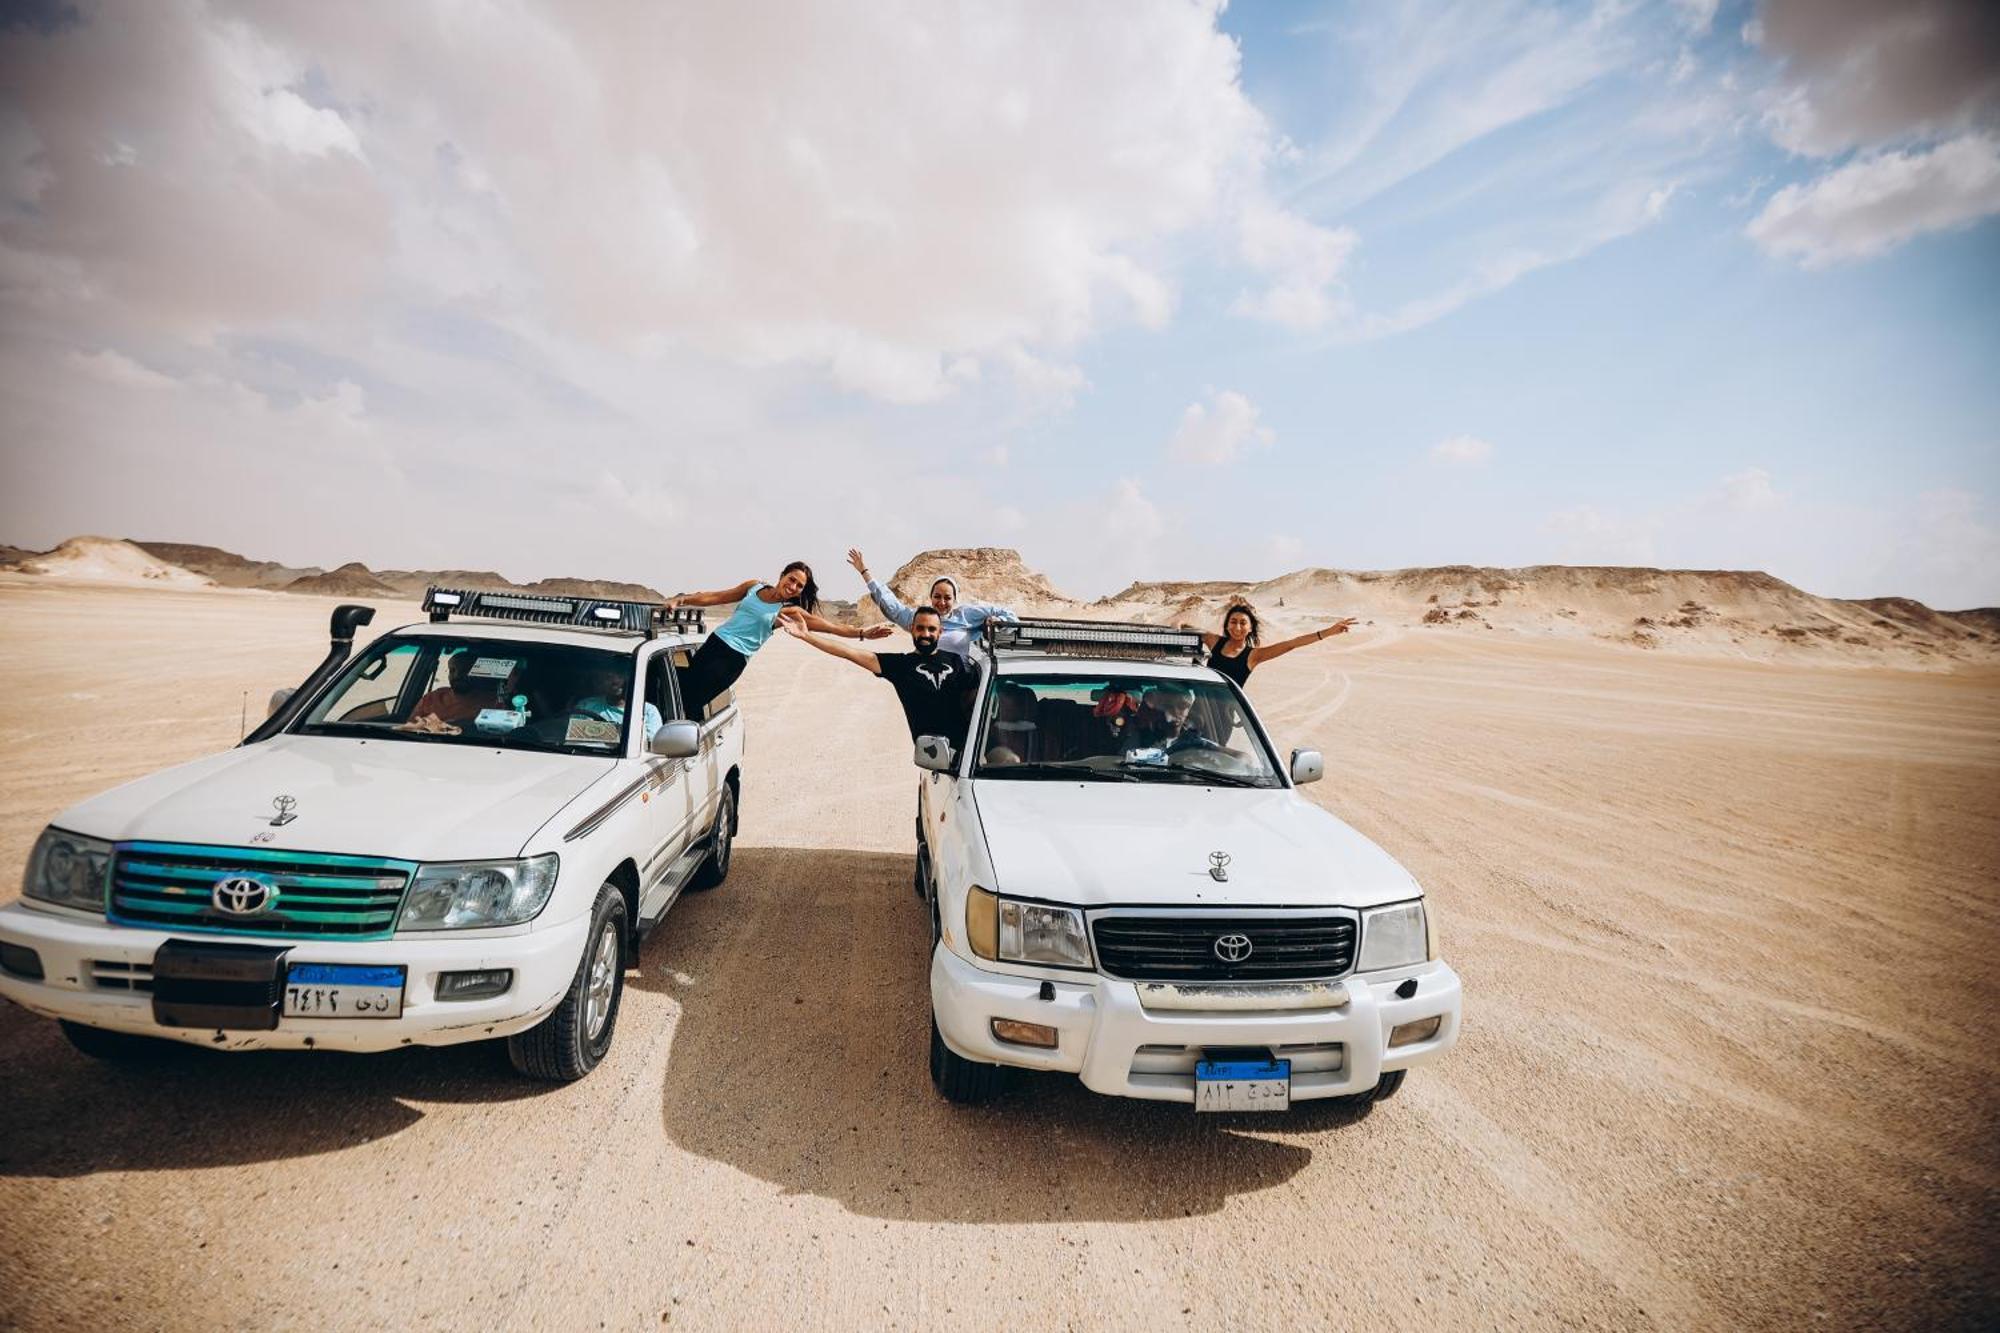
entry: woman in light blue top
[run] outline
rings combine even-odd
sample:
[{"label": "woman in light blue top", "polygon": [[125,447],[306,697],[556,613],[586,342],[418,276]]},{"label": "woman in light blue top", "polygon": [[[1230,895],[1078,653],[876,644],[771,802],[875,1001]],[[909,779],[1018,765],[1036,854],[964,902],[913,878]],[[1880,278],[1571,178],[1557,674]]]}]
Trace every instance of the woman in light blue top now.
[{"label": "woman in light blue top", "polygon": [[809,565],[796,560],[785,567],[775,585],[752,579],[727,589],[677,595],[668,601],[671,606],[719,606],[735,603],[735,612],[704,641],[686,668],[680,671],[680,688],[687,717],[700,720],[708,704],[742,674],[750,657],[769,640],[779,614],[789,606],[797,606],[808,627],[821,633],[850,638],[880,638],[892,632],[886,625],[863,630],[829,621],[817,615],[818,589]]}]

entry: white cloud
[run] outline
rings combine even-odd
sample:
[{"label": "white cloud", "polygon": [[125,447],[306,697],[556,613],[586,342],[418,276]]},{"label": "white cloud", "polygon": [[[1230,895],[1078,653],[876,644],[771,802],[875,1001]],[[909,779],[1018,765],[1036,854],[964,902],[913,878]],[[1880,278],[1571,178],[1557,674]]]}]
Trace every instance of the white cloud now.
[{"label": "white cloud", "polygon": [[154,390],[172,389],[178,385],[176,380],[149,368],[113,349],[104,348],[92,353],[71,352],[67,358],[76,368],[105,383],[121,387]]},{"label": "white cloud", "polygon": [[1167,452],[1177,462],[1208,465],[1232,464],[1251,449],[1270,446],[1275,440],[1275,432],[1259,423],[1258,409],[1246,396],[1232,389],[1213,393],[1207,405],[1197,401],[1186,408]]},{"label": "white cloud", "polygon": [[895,403],[931,403],[977,382],[981,362],[1008,367],[1021,391],[1060,407],[1084,387],[1068,350],[1107,327],[1164,327],[1175,309],[1171,247],[1183,236],[1221,240],[1268,283],[1250,306],[1295,326],[1322,320],[1349,237],[1306,223],[1273,203],[1264,175],[1282,146],[1240,85],[1238,48],[1216,25],[1218,5],[1159,0],[1118,9],[944,11],[910,0],[836,12],[805,0],[756,6],[642,7],[628,11],[502,6],[478,12],[407,7],[362,19],[340,6],[217,11],[198,5],[145,5],[52,34],[0,33],[13,96],[0,129],[6,199],[35,204],[0,215],[0,246],[82,265],[105,298],[100,313],[200,340],[291,321],[380,318],[385,307],[453,299],[548,334],[655,357],[691,353],[749,366],[807,365],[844,388]]},{"label": "white cloud", "polygon": [[1005,468],[1010,462],[1010,451],[1006,445],[996,445],[987,450],[985,460],[990,467]]},{"label": "white cloud", "polygon": [[1263,319],[1295,329],[1314,329],[1324,324],[1340,310],[1342,301],[1334,286],[1357,243],[1356,233],[1350,228],[1329,229],[1273,207],[1260,205],[1245,210],[1240,222],[1239,244],[1243,260],[1271,278],[1263,291],[1242,293],[1232,307],[1232,313]]},{"label": "white cloud", "polygon": [[1721,498],[1726,507],[1734,511],[1746,513],[1766,512],[1780,507],[1786,498],[1773,487],[1771,474],[1767,470],[1753,467],[1724,477],[1720,484]]},{"label": "white cloud", "polygon": [[1689,32],[1697,36],[1706,35],[1711,29],[1719,7],[1720,0],[1674,0],[1674,5],[1683,24]]},{"label": "white cloud", "polygon": [[1554,559],[1569,563],[1650,566],[1658,561],[1656,539],[1662,525],[1658,516],[1628,516],[1606,512],[1585,504],[1552,514],[1544,521],[1543,530],[1555,539]]},{"label": "white cloud", "polygon": [[1744,37],[1783,63],[1784,88],[1767,113],[1774,139],[1793,152],[1824,157],[1852,148],[1946,138],[2000,117],[2000,24],[1993,21],[1991,0],[1898,0],[1894,3],[1828,3],[1824,0],[1764,0],[1756,25]]},{"label": "white cloud", "polygon": [[1882,254],[1919,235],[1959,227],[2000,212],[2000,137],[1968,134],[1931,149],[1866,155],[1807,183],[1790,185],[1776,192],[1746,232],[1765,252],[1816,268]]},{"label": "white cloud", "polygon": [[1946,488],[1920,494],[1893,562],[1909,571],[1901,577],[1933,590],[1930,595],[1941,609],[1965,609],[1978,605],[1993,605],[1997,601],[1995,571],[2000,569],[2000,531],[1991,507],[1982,496],[1964,489]]},{"label": "white cloud", "polygon": [[1484,439],[1466,434],[1452,436],[1434,445],[1429,451],[1430,456],[1435,462],[1455,466],[1479,466],[1489,461],[1493,453],[1493,445]]}]

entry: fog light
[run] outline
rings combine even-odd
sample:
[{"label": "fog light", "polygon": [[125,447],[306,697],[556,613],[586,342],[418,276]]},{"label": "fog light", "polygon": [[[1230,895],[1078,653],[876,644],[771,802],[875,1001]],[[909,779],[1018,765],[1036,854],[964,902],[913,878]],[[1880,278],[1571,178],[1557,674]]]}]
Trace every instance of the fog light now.
[{"label": "fog light", "polygon": [[1053,1026],[996,1018],[991,1020],[990,1026],[992,1034],[998,1040],[1014,1044],[1054,1050],[1058,1044],[1058,1030]]},{"label": "fog light", "polygon": [[1441,1027],[1442,1015],[1395,1026],[1390,1033],[1388,1045],[1392,1048],[1429,1040],[1437,1035]]},{"label": "fog light", "polygon": [[40,980],[46,976],[38,952],[30,948],[11,944],[0,944],[0,969],[12,975],[27,979]]},{"label": "fog light", "polygon": [[437,999],[443,1001],[458,1001],[488,998],[505,993],[511,987],[512,969],[448,972],[440,974],[436,994]]}]

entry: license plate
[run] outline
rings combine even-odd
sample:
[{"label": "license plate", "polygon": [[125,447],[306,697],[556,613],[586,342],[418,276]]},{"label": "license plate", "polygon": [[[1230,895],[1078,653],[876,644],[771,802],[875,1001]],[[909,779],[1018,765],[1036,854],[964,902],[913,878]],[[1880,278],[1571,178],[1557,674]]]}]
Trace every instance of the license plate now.
[{"label": "license plate", "polygon": [[1203,1061],[1196,1063],[1196,1112],[1288,1111],[1290,1099],[1290,1060],[1236,1061]]},{"label": "license plate", "polygon": [[288,969],[282,1013],[288,1017],[347,1018],[397,1018],[401,1012],[405,979],[404,966],[294,964]]}]

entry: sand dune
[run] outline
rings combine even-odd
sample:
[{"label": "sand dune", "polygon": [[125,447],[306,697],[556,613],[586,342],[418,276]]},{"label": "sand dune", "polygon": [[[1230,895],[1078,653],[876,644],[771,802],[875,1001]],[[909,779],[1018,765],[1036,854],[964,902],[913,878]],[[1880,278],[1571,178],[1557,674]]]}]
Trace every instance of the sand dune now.
[{"label": "sand dune", "polygon": [[[0,1275],[9,1321],[25,1328],[343,1325],[546,1327],[1271,1328],[1923,1328],[1988,1326],[2000,1297],[1999,1032],[1991,963],[2000,937],[2000,671],[1975,665],[1922,674],[1642,653],[1581,638],[1406,628],[1378,625],[1261,668],[1249,688],[1278,744],[1322,749],[1330,776],[1305,792],[1393,852],[1427,887],[1467,996],[1463,1044],[1367,1115],[1320,1105],[1284,1118],[1198,1119],[1183,1107],[1097,1099],[1066,1079],[1030,1080],[994,1108],[960,1111],[934,1098],[924,1073],[926,921],[910,891],[910,752],[893,692],[854,668],[781,638],[756,656],[740,687],[750,731],[742,834],[730,883],[679,905],[630,972],[617,1043],[603,1069],[568,1089],[525,1086],[483,1047],[377,1056],[186,1057],[163,1068],[119,1072],[77,1056],[49,1024],[9,1011],[0,1038],[10,1086],[0,1112]],[[322,655],[329,599],[18,580],[0,586],[0,895],[11,895],[35,831],[62,806],[128,777],[234,744],[243,703],[302,676]],[[406,601],[385,606],[373,630],[421,618]]]},{"label": "sand dune", "polygon": [[52,551],[27,555],[12,567],[14,573],[64,582],[191,588],[212,586],[210,579],[159,560],[129,542],[94,536],[81,536],[67,540]]},{"label": "sand dune", "polygon": [[[950,548],[920,552],[887,579],[908,605],[924,601],[933,579],[948,573],[959,581],[962,598],[1005,605],[1036,614],[1191,623],[1217,629],[1225,606],[1242,599],[1255,606],[1270,638],[1295,634],[1347,615],[1371,624],[1449,635],[1490,632],[1558,639],[1594,640],[1632,649],[1713,657],[1937,670],[1964,664],[2000,664],[2000,608],[1940,612],[1908,598],[1845,600],[1815,596],[1763,572],[1546,565],[1517,568],[1450,566],[1383,571],[1304,569],[1259,582],[1221,580],[1138,583],[1088,604],[1065,593],[1010,548]],[[641,583],[567,578],[515,582],[491,570],[374,570],[357,561],[326,572],[251,560],[211,546],[80,538],[49,555],[28,557],[14,572],[64,579],[197,586],[202,580],[302,594],[369,598],[418,597],[431,585],[657,601],[665,595]],[[879,622],[881,613],[865,595],[858,605],[829,601],[829,618]],[[840,588],[846,571],[821,571],[828,588]],[[183,571],[165,560],[171,554],[188,563]]]}]

